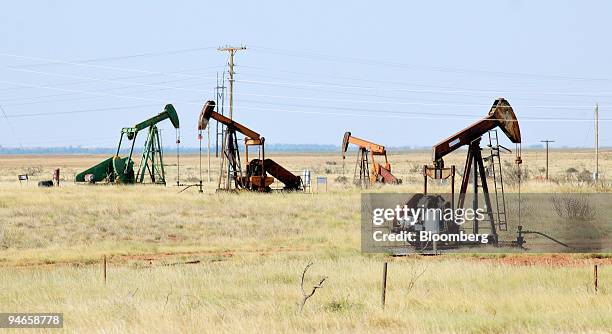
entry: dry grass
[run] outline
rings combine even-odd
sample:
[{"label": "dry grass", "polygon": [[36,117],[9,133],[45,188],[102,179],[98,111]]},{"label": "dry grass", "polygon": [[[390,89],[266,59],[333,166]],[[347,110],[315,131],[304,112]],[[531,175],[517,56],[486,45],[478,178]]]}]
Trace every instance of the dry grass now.
[{"label": "dry grass", "polygon": [[[541,264],[520,267],[497,256],[479,261],[464,257],[394,259],[390,266],[388,305],[386,311],[379,310],[381,263],[390,259],[362,255],[359,250],[359,192],[351,186],[333,181],[342,174],[342,161],[336,154],[296,155],[270,154],[273,158],[295,172],[309,167],[317,175],[328,175],[329,192],[314,194],[214,194],[215,183],[205,182],[205,194],[200,194],[193,188],[179,195],[177,186],[102,186],[75,185],[71,181],[73,174],[99,161],[102,156],[12,156],[0,157],[0,279],[4,283],[0,303],[2,311],[60,311],[66,314],[66,328],[73,332],[241,332],[329,332],[383,332],[609,332],[612,328],[612,300],[609,293],[612,274],[607,266],[600,269],[602,290],[596,295],[590,287],[591,264],[611,261],[575,255],[576,265],[557,267]],[[552,152],[551,182],[537,181],[538,171],[544,164],[544,153],[529,150],[522,156],[531,179],[521,186],[525,192],[610,191],[610,183],[593,184],[568,177],[567,168],[585,169],[592,164],[590,152]],[[405,181],[403,185],[376,188],[371,191],[416,192],[422,189],[419,167],[429,161],[429,151],[390,155],[394,173]],[[299,280],[302,269],[311,260],[316,263],[308,275],[314,280],[321,275],[329,276],[325,286],[308,303],[302,316],[296,313],[301,296]],[[182,157],[181,182],[198,180],[197,156]],[[50,178],[52,169],[60,167],[65,180],[60,188],[37,189],[35,181]],[[411,271],[426,262],[429,268],[412,291],[408,291]],[[103,254],[110,257],[109,283],[104,287],[98,262]],[[41,171],[27,184],[19,185],[15,176],[30,169]],[[612,170],[612,154],[606,151],[601,159],[603,172]],[[169,182],[176,183],[175,161],[168,157]],[[461,165],[464,157],[457,153],[446,162]],[[346,175],[352,179],[353,159],[346,159]],[[169,264],[196,260],[198,264],[165,266]]]}]

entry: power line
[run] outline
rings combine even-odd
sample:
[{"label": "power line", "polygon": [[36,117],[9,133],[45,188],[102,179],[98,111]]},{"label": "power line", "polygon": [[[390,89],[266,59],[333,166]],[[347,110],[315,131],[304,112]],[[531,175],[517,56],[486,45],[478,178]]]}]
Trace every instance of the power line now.
[{"label": "power line", "polygon": [[[114,77],[110,78],[111,80],[132,79],[142,78],[154,76],[161,76],[161,74],[155,73],[153,74],[147,74],[124,76]],[[216,66],[200,67],[196,68],[186,69],[176,71],[166,72],[167,73],[176,73],[195,72],[207,69],[218,68],[220,67],[217,64]],[[80,84],[88,82],[86,80],[75,80],[77,81],[72,81],[54,84],[57,86],[67,86]],[[0,89],[0,91],[4,91],[24,89],[21,87],[10,87],[6,88]],[[177,79],[173,81],[192,80],[197,79],[197,77],[189,78]]]},{"label": "power line", "polygon": [[541,140],[541,142],[545,143],[546,149],[546,180],[550,179],[549,178],[549,143],[551,143],[556,142],[553,140]]},{"label": "power line", "polygon": [[304,51],[295,51],[261,47],[256,46],[251,48],[257,52],[276,54],[301,58],[324,60],[334,62],[348,62],[371,65],[378,65],[392,67],[396,68],[401,67],[416,70],[422,70],[438,72],[470,73],[474,73],[486,75],[491,75],[522,76],[556,80],[598,81],[612,81],[610,78],[594,78],[571,76],[567,76],[527,73],[481,70],[452,68],[444,67],[434,67],[418,66],[404,63],[367,59],[329,55],[311,53]]},{"label": "power line", "polygon": [[[482,117],[482,114],[465,114],[451,113],[429,112],[408,112],[393,110],[370,109],[351,106],[324,105],[323,108],[329,110],[338,110],[361,111],[372,113],[410,114],[413,115],[417,114],[421,115],[442,116],[458,116],[475,118],[478,117]],[[323,107],[319,105],[301,105],[297,104],[275,103],[261,101],[241,99],[238,101],[252,103],[258,105],[263,104],[267,104],[275,106],[284,106],[304,108],[313,108],[320,109]],[[523,120],[566,120],[570,121],[575,120],[590,120],[590,118],[562,117],[557,116],[553,117],[533,117],[525,116],[520,118]],[[440,104],[437,104],[444,106],[457,107],[464,106],[484,108],[490,108],[491,104],[473,105]],[[417,102],[413,105],[424,106]],[[423,104],[427,106],[432,104]]]},{"label": "power line", "polygon": [[[200,77],[198,76],[178,73],[168,72],[163,72],[146,70],[130,68],[109,66],[100,65],[96,65],[85,63],[74,62],[70,61],[56,60],[48,58],[27,56],[10,54],[6,53],[0,53],[0,56],[9,57],[21,58],[26,59],[46,61],[53,62],[80,67],[87,67],[119,71],[134,72],[146,74],[169,75],[179,76],[184,77]],[[14,66],[11,68],[20,69]]]},{"label": "power line", "polygon": [[[172,50],[156,52],[141,53],[137,54],[118,56],[114,56],[76,60],[74,62],[82,63],[101,62],[113,60],[121,60],[134,58],[147,57],[167,55],[184,53],[215,49],[215,47],[203,47]],[[32,64],[20,65],[21,67],[25,67],[44,66],[51,65],[64,64],[61,62],[54,61],[50,62]]]},{"label": "power line", "polygon": [[[423,93],[471,93],[494,94],[499,94],[501,91],[472,89],[450,90],[445,91],[441,90],[419,90],[399,88],[388,88],[367,86],[345,85],[321,84],[307,84],[287,82],[255,81],[256,80],[241,80],[238,82],[257,84],[286,86],[330,88],[349,89],[378,90],[384,90],[401,91]],[[151,74],[162,75],[172,75],[184,77],[201,78],[200,76],[169,72],[161,72],[138,69],[87,64],[88,63],[57,60],[47,58],[18,55],[4,53],[0,53],[0,56],[13,57],[29,59],[34,59],[51,61],[57,63],[79,66],[84,66],[105,69],[124,71],[128,71]],[[514,91],[516,92],[500,90],[506,94],[512,93],[519,94],[535,94],[565,96],[587,96],[591,97],[608,96],[612,95],[610,92],[587,93],[581,92],[544,92],[524,91],[525,92]]]},{"label": "power line", "polygon": [[13,127],[5,110],[1,104],[0,106],[0,110],[1,110],[9,128],[14,137],[18,142],[21,148],[23,149],[23,146],[16,133]]},{"label": "power line", "polygon": [[[319,83],[312,84],[308,83],[271,81],[245,80],[238,80],[238,82],[253,84],[296,87],[325,88],[355,90],[379,90],[418,93],[439,94],[468,94],[475,93],[492,95],[507,94],[538,94],[543,95],[566,96],[598,97],[605,96],[611,96],[612,93],[606,92],[591,93],[577,92],[543,92],[531,91],[527,92],[502,90],[457,89],[442,90],[403,88],[397,88],[351,85],[343,85]],[[102,66],[102,68],[106,68],[127,71],[132,71],[160,75],[172,75],[190,78],[195,78],[202,79],[202,76],[191,75],[173,72],[160,72],[135,69]],[[63,74],[21,69],[12,67],[4,67],[4,69],[44,75],[52,75],[79,78],[79,76],[67,75]],[[101,66],[70,62],[62,62],[77,66],[90,66],[99,67]],[[83,78],[98,81],[114,82],[116,80],[93,78]],[[19,57],[38,58],[34,57],[21,56]],[[169,89],[175,89],[171,87],[163,87]],[[136,85],[147,85],[145,84],[133,84]],[[7,54],[0,54],[0,56]]]},{"label": "power line", "polygon": [[[168,102],[161,99],[156,99],[139,97],[126,95],[112,94],[97,92],[84,91],[61,88],[46,86],[35,85],[11,82],[9,81],[0,80],[0,83],[3,83],[13,85],[19,85],[29,87],[62,91],[74,92],[83,94],[87,94],[99,96],[106,96],[110,97],[131,99],[154,102],[163,103]],[[566,118],[562,119],[558,118],[533,118],[530,120],[539,121],[551,121],[555,120],[560,121],[587,121],[587,119],[571,118]],[[278,111],[282,111],[296,113],[312,114],[314,112],[307,112],[296,110],[289,111],[287,110],[275,110]],[[193,101],[182,102],[183,103],[194,105],[201,105],[201,102]],[[348,116],[369,116],[367,115],[362,115],[345,113],[339,115]],[[324,114],[333,115],[338,113],[318,112],[315,114]],[[608,119],[599,119],[602,121],[608,121]],[[177,103],[181,101],[173,101]],[[269,110],[268,108],[263,110]]]},{"label": "power line", "polygon": [[[306,97],[302,97],[279,95],[258,94],[246,93],[241,93],[241,95],[259,97],[265,97],[285,99],[294,99],[312,101],[328,102],[355,103],[360,103],[367,105],[376,104],[406,105],[432,107],[447,107],[470,108],[489,108],[492,104],[473,104],[457,103],[435,102],[431,103],[427,102],[390,101],[366,100],[349,100]],[[583,105],[523,105],[522,108],[545,109],[586,109],[590,110],[593,106]]]},{"label": "power line", "polygon": [[594,177],[596,182],[599,180],[599,106],[600,105],[596,104],[594,112],[595,124],[595,151],[596,169]]},{"label": "power line", "polygon": [[[374,80],[371,78],[355,77],[323,73],[303,72],[283,70],[275,68],[268,68],[259,66],[241,65],[242,68],[253,69],[260,71],[272,72],[276,73],[277,72],[301,75],[302,76],[327,77],[335,79],[345,79],[353,81],[376,83],[380,83],[386,85],[391,85],[406,86],[410,85],[443,89],[458,89],[454,87],[416,83],[412,81],[408,82],[403,82],[384,80]],[[270,78],[277,79],[280,77],[265,75],[259,75],[255,75]],[[465,88],[465,90],[476,91],[483,90],[476,88]],[[322,83],[321,82],[308,81],[307,83],[313,84]],[[505,91],[504,89],[494,90],[490,89],[487,91]],[[524,91],[521,93],[530,93],[533,91]],[[283,75],[282,79],[286,79],[287,77]],[[564,93],[573,93],[571,92],[561,92]],[[606,95],[610,93],[602,93]]]},{"label": "power line", "polygon": [[[165,86],[152,84],[128,82],[124,81],[74,75],[21,69],[7,68],[4,69],[22,72],[46,75],[72,78],[117,84],[122,84],[130,86],[135,86],[150,87],[158,89],[179,90],[183,91],[196,92],[200,93],[202,89],[194,89],[172,86]],[[394,104],[416,105],[427,106],[442,106],[465,107],[483,107],[486,105],[478,104],[456,104],[434,103],[429,104],[412,102],[395,102]],[[566,106],[562,105],[558,106],[536,105],[534,106],[527,106],[527,107],[540,109],[549,108],[578,109],[591,109],[591,106]],[[427,90],[403,89],[402,91],[436,93],[459,93],[465,91],[441,91]],[[349,89],[380,89],[373,87],[348,86],[340,86]],[[301,85],[284,82],[275,83],[271,82],[267,82],[267,84],[280,84]],[[386,101],[369,101],[369,103],[391,103]],[[314,100],[314,98],[287,97],[285,98],[306,99],[310,99]],[[247,82],[252,83],[258,81],[246,80],[240,80],[240,82]],[[230,81],[230,94],[232,91],[232,81]],[[230,103],[233,99],[231,93],[230,95]],[[199,76],[198,79],[207,78]],[[494,93],[492,90],[486,93]],[[247,92],[245,95],[249,95]]]},{"label": "power line", "polygon": [[508,94],[531,94],[554,95],[579,96],[588,96],[592,97],[607,96],[611,96],[612,93],[608,92],[589,93],[561,92],[536,92],[532,91],[528,92],[508,91],[503,90],[499,91],[489,90],[467,90],[463,89],[459,90],[440,90],[404,88],[389,88],[369,86],[345,85],[313,84],[308,84],[289,82],[259,81],[253,80],[238,80],[238,82],[265,85],[287,86],[304,87],[333,88],[355,90],[371,90],[392,91],[396,91],[417,93],[454,94],[479,93],[493,95],[497,95],[501,93]]},{"label": "power line", "polygon": [[245,46],[236,47],[230,46],[222,47],[217,49],[218,51],[227,52],[229,53],[229,61],[228,65],[229,75],[229,118],[232,119],[233,115],[233,88],[235,80],[234,77],[235,72],[234,71],[234,58],[235,54],[239,51],[246,50]]},{"label": "power line", "polygon": [[111,107],[90,109],[70,110],[53,112],[37,113],[15,114],[7,116],[5,115],[6,118],[23,118],[43,116],[49,116],[69,114],[74,114],[95,112],[115,110],[126,110],[145,107],[150,107],[157,106],[160,104],[143,104],[139,105],[135,105],[118,107]]},{"label": "power line", "polygon": [[[142,83],[135,83],[116,80],[107,79],[91,77],[87,77],[75,75],[40,71],[21,69],[17,69],[4,67],[4,69],[21,72],[45,75],[64,77],[71,78],[75,78],[94,81],[101,82],[116,84],[122,84],[127,85],[149,87],[153,87],[167,89],[172,89],[181,90],[185,88],[166,86],[153,85]],[[203,77],[199,76],[198,79],[209,79],[214,77]],[[194,91],[193,89],[189,91]]]},{"label": "power line", "polygon": [[[43,99],[48,98],[70,96],[78,95],[81,93],[63,93],[57,94],[30,97],[20,98],[4,99],[0,99],[2,101],[13,101],[26,100],[30,102],[14,103],[6,104],[4,105],[15,106],[29,105],[43,103],[52,103],[69,101],[86,100],[92,99],[99,98],[99,96],[95,97],[80,97],[59,99],[45,100]],[[107,92],[118,90],[134,88],[134,85],[127,85],[123,86],[108,88],[101,91]],[[168,90],[168,88],[155,88],[151,89],[139,90],[131,93],[142,93],[153,92],[163,90]],[[168,80],[167,80],[159,83],[173,82]],[[176,81],[182,81],[185,79],[179,79]],[[179,88],[185,88],[184,86]]]},{"label": "power line", "polygon": [[[292,110],[288,109],[272,109],[266,108],[248,107],[249,110],[256,110],[272,112],[282,112],[302,114],[327,115],[342,116],[368,117],[373,118],[371,113],[364,114],[348,113],[325,112],[315,111]],[[403,119],[448,120],[450,119],[455,120],[459,119],[468,120],[474,120],[474,116],[469,117],[460,115],[453,115],[458,117],[448,117],[452,115],[442,115],[443,117],[433,117],[431,116],[439,116],[433,113],[425,116],[419,116],[413,117],[415,113],[407,114],[409,113],[398,114],[385,115],[382,117]],[[544,121],[542,122],[561,121],[576,122],[578,121],[591,122],[591,119],[569,118],[521,118],[521,122],[526,121]],[[600,119],[601,122],[603,120],[608,121],[612,121],[612,119]],[[512,120],[498,119],[505,121],[510,121]]]}]

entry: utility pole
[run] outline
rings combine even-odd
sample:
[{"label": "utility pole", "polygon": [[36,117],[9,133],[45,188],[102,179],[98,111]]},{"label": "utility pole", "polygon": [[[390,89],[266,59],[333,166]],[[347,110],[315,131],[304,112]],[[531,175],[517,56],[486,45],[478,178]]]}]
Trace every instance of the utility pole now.
[{"label": "utility pole", "polygon": [[241,50],[246,50],[246,47],[242,46],[238,47],[227,46],[218,48],[218,51],[225,51],[229,52],[229,91],[229,118],[233,120],[233,97],[234,71],[234,57],[236,53]]},{"label": "utility pole", "polygon": [[596,169],[594,177],[595,181],[599,181],[599,121],[599,113],[598,102],[595,107],[595,115],[594,113],[595,119],[595,147],[596,165]]},{"label": "utility pole", "polygon": [[549,178],[549,143],[553,143],[555,141],[551,140],[542,140],[540,141],[546,144],[546,180],[550,179]]},{"label": "utility pole", "polygon": [[[224,72],[220,81],[217,72],[217,83],[215,88],[216,104],[216,111],[222,115],[224,115],[224,110],[225,92],[226,88],[225,83],[225,76]],[[219,145],[219,137],[223,140],[223,136],[224,132],[223,125],[220,129],[220,125],[219,122],[216,122],[216,126],[215,149],[215,157],[218,157]]]}]

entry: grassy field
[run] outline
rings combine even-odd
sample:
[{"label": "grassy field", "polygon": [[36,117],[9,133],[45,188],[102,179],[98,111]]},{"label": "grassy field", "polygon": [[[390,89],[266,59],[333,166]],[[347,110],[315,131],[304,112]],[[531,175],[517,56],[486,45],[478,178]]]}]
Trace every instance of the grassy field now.
[{"label": "grassy field", "polygon": [[[360,191],[338,177],[345,175],[352,180],[354,157],[347,158],[345,168],[338,154],[272,154],[268,156],[295,172],[310,168],[316,176],[328,176],[328,190],[318,189],[311,193],[215,194],[217,173],[207,182],[207,161],[203,162],[204,194],[193,187],[181,193],[177,186],[176,161],[167,155],[168,186],[142,185],[133,186],[79,185],[72,183],[74,174],[100,161],[103,156],[0,156],[0,277],[3,287],[0,297],[1,312],[34,311],[65,312],[65,328],[70,332],[284,332],[471,332],[612,332],[611,259],[608,255],[474,255],[394,258],[361,254],[359,228]],[[592,152],[558,150],[551,153],[551,181],[542,181],[545,154],[541,151],[523,151],[527,176],[520,189],[526,192],[611,192],[610,181],[592,184],[583,177],[593,170]],[[422,190],[421,166],[430,160],[429,152],[391,153],[394,174],[405,181],[401,186],[374,187],[375,192],[418,192]],[[315,262],[307,274],[307,288],[326,276],[326,283],[307,303],[302,314],[297,311],[301,300],[300,275],[308,262]],[[182,156],[180,183],[191,184],[199,180],[198,157]],[[380,294],[382,262],[390,261],[387,306],[381,311]],[[50,179],[53,168],[62,169],[61,188],[36,188],[36,180]],[[604,151],[599,161],[604,175],[612,169],[612,152]],[[595,293],[592,286],[592,264],[600,264],[600,291]],[[109,259],[108,282],[104,284],[100,262],[105,254]],[[506,169],[509,192],[516,191],[511,164]],[[459,151],[446,160],[447,165],[463,163],[464,155]],[[17,174],[32,174],[30,182],[19,184]],[[219,162],[213,158],[211,170],[216,171]],[[442,184],[433,189],[447,190]]]}]

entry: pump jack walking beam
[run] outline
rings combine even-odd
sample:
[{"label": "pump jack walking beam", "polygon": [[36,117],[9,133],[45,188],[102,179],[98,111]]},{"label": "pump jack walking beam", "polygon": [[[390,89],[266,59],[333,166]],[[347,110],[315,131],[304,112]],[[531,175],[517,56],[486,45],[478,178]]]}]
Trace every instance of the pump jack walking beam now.
[{"label": "pump jack walking beam", "polygon": [[252,139],[256,140],[260,139],[260,135],[258,133],[239,123],[214,111],[215,107],[215,101],[207,101],[203,108],[199,118],[198,126],[198,130],[205,130],[211,118],[225,125],[229,128],[231,128],[239,132]]}]

